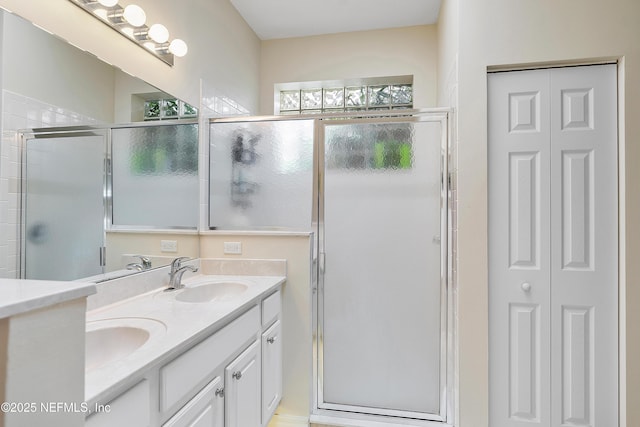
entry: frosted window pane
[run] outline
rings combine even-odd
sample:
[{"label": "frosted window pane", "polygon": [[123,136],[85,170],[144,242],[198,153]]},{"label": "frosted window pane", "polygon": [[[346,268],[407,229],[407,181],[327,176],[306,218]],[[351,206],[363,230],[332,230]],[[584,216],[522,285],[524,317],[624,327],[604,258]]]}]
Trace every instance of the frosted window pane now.
[{"label": "frosted window pane", "polygon": [[181,109],[181,116],[184,117],[193,117],[197,116],[198,111],[197,108],[187,103],[181,101],[180,103]]},{"label": "frosted window pane", "polygon": [[162,101],[163,107],[163,112],[162,116],[167,119],[178,118],[179,114],[179,101],[175,99],[166,99]]},{"label": "frosted window pane", "polygon": [[364,107],[366,104],[366,93],[364,87],[347,87],[345,90],[346,107]]},{"label": "frosted window pane", "polygon": [[300,110],[300,91],[283,91],[280,95],[280,110],[284,111],[291,110]]},{"label": "frosted window pane", "polygon": [[102,273],[99,261],[99,248],[103,246],[105,213],[103,199],[104,164],[106,143],[104,135],[60,138],[40,138],[28,140],[26,148],[26,178],[25,271],[27,279],[72,280]]},{"label": "frosted window pane", "polygon": [[440,203],[441,170],[440,127],[438,123],[421,122],[398,124],[338,124],[325,126],[325,157],[332,158],[336,150],[342,154],[358,147],[375,147],[389,135],[401,146],[412,148],[411,168],[363,168],[362,164],[338,169],[326,164],[324,184],[324,235],[326,266],[324,274],[323,335],[323,393],[326,402],[378,408],[390,408],[436,414],[440,411],[441,325],[440,320],[441,300]]},{"label": "frosted window pane", "polygon": [[412,85],[395,85],[391,87],[391,99],[393,104],[412,104],[413,101],[412,96]]},{"label": "frosted window pane", "polygon": [[369,86],[368,90],[369,102],[369,106],[372,107],[381,106],[390,104],[390,90],[389,86],[383,85],[385,86]]},{"label": "frosted window pane", "polygon": [[301,91],[301,99],[302,109],[318,109],[322,107],[322,92],[321,88],[316,90],[305,90]]},{"label": "frosted window pane", "polygon": [[211,123],[210,128],[210,226],[221,229],[254,228],[277,228],[282,227],[307,230],[311,227],[313,155],[313,120],[283,120],[279,121],[235,123]]},{"label": "frosted window pane", "polygon": [[394,125],[370,126],[369,133],[366,138],[361,134],[355,133],[336,134],[325,142],[327,151],[325,157],[325,164],[328,169],[345,169],[349,170],[368,169],[410,169],[413,164],[414,149],[411,135],[413,125],[405,123]]},{"label": "frosted window pane", "polygon": [[324,89],[324,102],[323,106],[325,109],[334,108],[340,108],[344,107],[344,88],[337,88],[333,89]]},{"label": "frosted window pane", "polygon": [[113,224],[123,226],[182,227],[196,228],[198,224],[199,201],[198,160],[198,124],[159,125],[154,126],[112,129],[113,197]]},{"label": "frosted window pane", "polygon": [[156,120],[160,118],[161,106],[161,102],[162,101],[158,100],[145,101],[144,120]]}]

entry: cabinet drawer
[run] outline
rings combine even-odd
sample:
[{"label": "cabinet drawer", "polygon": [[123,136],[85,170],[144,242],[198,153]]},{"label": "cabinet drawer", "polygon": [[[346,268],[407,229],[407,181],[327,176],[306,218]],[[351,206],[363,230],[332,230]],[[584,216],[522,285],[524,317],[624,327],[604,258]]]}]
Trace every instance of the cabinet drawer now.
[{"label": "cabinet drawer", "polygon": [[274,322],[279,315],[281,310],[281,291],[277,291],[262,302],[262,325],[265,327],[269,325]]},{"label": "cabinet drawer", "polygon": [[150,426],[150,388],[149,381],[144,380],[139,383],[116,398],[109,403],[109,412],[97,412],[91,415],[86,420],[85,427],[107,427],[133,425],[143,427]]},{"label": "cabinet drawer", "polygon": [[160,373],[160,409],[164,412],[173,409],[177,409],[177,405],[184,402],[212,378],[215,370],[238,349],[255,336],[260,327],[260,313],[258,307],[256,306],[223,328],[161,368]]}]

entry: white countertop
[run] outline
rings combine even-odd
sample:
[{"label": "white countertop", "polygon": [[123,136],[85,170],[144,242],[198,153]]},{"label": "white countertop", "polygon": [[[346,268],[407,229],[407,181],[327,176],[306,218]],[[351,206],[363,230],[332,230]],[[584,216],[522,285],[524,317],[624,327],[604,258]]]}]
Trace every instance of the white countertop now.
[{"label": "white countertop", "polygon": [[83,297],[96,293],[96,287],[94,283],[35,280],[7,279],[0,279],[0,318],[4,318],[24,313],[56,304]]},{"label": "white countertop", "polygon": [[248,285],[246,292],[221,301],[205,302],[180,302],[174,298],[183,290],[164,292],[162,288],[91,311],[87,312],[87,328],[92,329],[92,322],[109,319],[120,319],[115,322],[124,325],[135,322],[130,319],[150,319],[154,323],[161,322],[165,327],[154,328],[149,339],[144,345],[128,356],[87,372],[85,379],[85,399],[90,405],[110,397],[112,393],[135,381],[147,370],[165,363],[217,330],[254,305],[261,299],[274,291],[286,280],[283,276],[245,276],[195,275],[183,281],[187,288],[210,282],[240,282]]}]

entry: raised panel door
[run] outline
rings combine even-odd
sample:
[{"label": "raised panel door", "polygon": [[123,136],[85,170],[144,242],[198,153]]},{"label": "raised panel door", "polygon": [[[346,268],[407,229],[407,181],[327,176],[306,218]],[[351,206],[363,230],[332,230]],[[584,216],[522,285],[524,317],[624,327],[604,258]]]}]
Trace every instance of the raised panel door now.
[{"label": "raised panel door", "polygon": [[490,391],[490,423],[492,427],[549,426],[550,403],[548,398],[550,363],[549,331],[550,269],[548,254],[549,240],[549,117],[543,113],[549,109],[549,78],[547,74],[533,71],[489,75],[489,121],[489,255]]},{"label": "raised panel door", "polygon": [[260,397],[261,391],[260,370],[260,347],[259,342],[255,341],[225,369],[225,427],[261,427],[261,401]]},{"label": "raised panel door", "polygon": [[266,426],[274,413],[282,397],[282,350],[281,323],[279,319],[276,323],[263,333],[262,338],[262,424]]},{"label": "raised panel door", "polygon": [[618,265],[617,137],[616,65],[568,68],[555,70],[551,82],[551,179],[554,184],[551,188],[551,322],[553,326],[551,333],[552,362],[551,380],[552,426],[565,426],[613,427],[618,425],[618,310]]},{"label": "raised panel door", "polygon": [[525,425],[610,427],[618,425],[618,387],[617,162],[616,66],[599,66],[498,73],[489,76],[489,258],[490,421],[491,427],[512,427]]}]

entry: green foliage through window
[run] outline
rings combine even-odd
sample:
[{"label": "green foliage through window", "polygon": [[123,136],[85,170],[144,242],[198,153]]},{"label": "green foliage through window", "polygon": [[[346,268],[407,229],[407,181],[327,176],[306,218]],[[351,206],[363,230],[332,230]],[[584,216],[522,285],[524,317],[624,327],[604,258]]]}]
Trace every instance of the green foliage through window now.
[{"label": "green foliage through window", "polygon": [[155,120],[165,120],[174,119],[195,118],[198,114],[198,110],[196,107],[177,99],[160,99],[145,101],[144,108],[144,121]]}]

